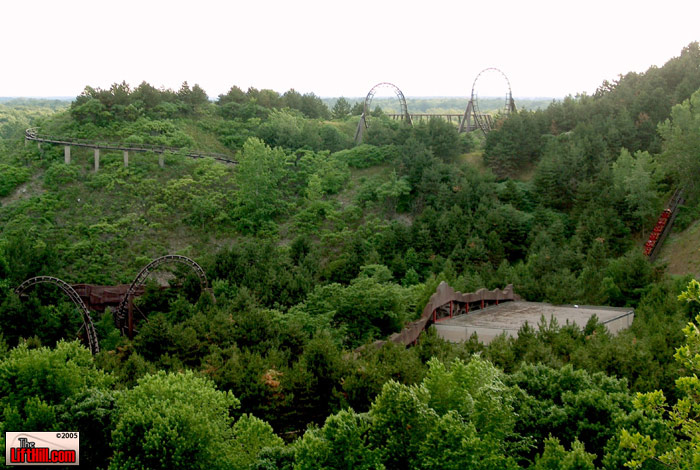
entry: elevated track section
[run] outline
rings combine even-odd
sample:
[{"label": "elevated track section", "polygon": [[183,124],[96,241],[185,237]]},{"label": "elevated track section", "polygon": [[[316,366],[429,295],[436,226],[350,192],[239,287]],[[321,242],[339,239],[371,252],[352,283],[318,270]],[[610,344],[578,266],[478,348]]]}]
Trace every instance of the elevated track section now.
[{"label": "elevated track section", "polygon": [[135,321],[133,313],[133,299],[139,290],[142,289],[150,273],[162,265],[176,263],[190,267],[195,273],[199,279],[202,292],[209,292],[214,297],[208,287],[208,282],[203,268],[191,259],[184,256],[176,255],[165,255],[154,260],[144,267],[137,275],[128,288],[119,305],[114,317],[115,324],[123,334],[133,338]]},{"label": "elevated track section", "polygon": [[457,123],[459,132],[470,132],[480,129],[485,135],[494,128],[494,115],[482,112],[479,105],[478,92],[479,80],[483,81],[485,76],[494,75],[503,79],[506,86],[505,101],[502,109],[498,110],[499,115],[506,116],[516,112],[516,108],[511,89],[510,81],[503,71],[497,68],[490,67],[481,71],[476,77],[473,83],[470,98],[464,114],[450,114],[410,113],[403,92],[394,84],[387,82],[381,82],[371,88],[365,99],[363,109],[355,134],[355,144],[362,143],[365,131],[370,128],[372,102],[379,89],[386,88],[391,89],[398,99],[400,112],[386,115],[393,120],[400,120],[410,125],[417,121],[425,119],[438,118]]},{"label": "elevated track section", "polygon": [[89,311],[87,307],[79,295],[71,285],[60,279],[50,276],[38,276],[26,280],[15,289],[15,293],[22,297],[27,289],[35,285],[44,283],[56,285],[68,296],[80,312],[83,323],[82,327],[78,332],[78,337],[84,330],[85,334],[84,339],[92,353],[95,354],[99,351],[99,345],[97,335]]},{"label": "elevated track section", "polygon": [[[410,113],[410,116],[413,123],[434,118],[442,119],[451,122],[457,123],[459,127],[461,127],[464,119],[464,114],[443,114],[421,113]],[[463,132],[471,132],[480,129],[475,120],[471,119],[464,127]],[[492,115],[486,114],[482,114],[479,119],[487,124],[492,129],[494,121]],[[401,115],[397,114],[387,114],[386,116],[393,120],[401,119]]]},{"label": "elevated track section", "polygon": [[22,298],[28,289],[34,285],[48,283],[59,287],[70,299],[79,311],[83,322],[78,334],[94,355],[99,351],[98,339],[90,313],[88,304],[94,309],[104,311],[106,306],[118,306],[113,312],[115,324],[122,333],[133,339],[135,320],[133,313],[133,299],[145,292],[144,286],[148,276],[162,265],[175,263],[187,266],[198,276],[202,293],[207,292],[215,302],[213,292],[209,288],[205,272],[196,262],[189,258],[178,255],[165,255],[154,260],[141,269],[134,280],[130,285],[109,286],[96,286],[85,284],[79,284],[71,285],[60,279],[50,276],[40,276],[27,279],[15,289],[15,293]]},{"label": "elevated track section", "polygon": [[183,148],[146,144],[138,144],[119,142],[110,142],[99,140],[91,140],[49,135],[39,133],[37,128],[30,128],[25,131],[25,144],[31,141],[38,143],[40,149],[42,143],[64,146],[64,157],[65,163],[69,164],[71,160],[71,147],[78,147],[94,149],[95,172],[99,169],[100,151],[123,151],[124,165],[129,166],[129,153],[145,153],[149,152],[159,154],[159,165],[164,166],[164,153],[166,152],[194,159],[210,158],[226,164],[237,164],[236,160],[227,155],[216,153],[204,152]]},{"label": "elevated track section", "polygon": [[657,257],[666,238],[671,231],[680,206],[685,202],[682,189],[677,189],[672,196],[667,205],[659,217],[647,241],[644,246],[644,254],[648,257],[649,261],[654,261]]}]

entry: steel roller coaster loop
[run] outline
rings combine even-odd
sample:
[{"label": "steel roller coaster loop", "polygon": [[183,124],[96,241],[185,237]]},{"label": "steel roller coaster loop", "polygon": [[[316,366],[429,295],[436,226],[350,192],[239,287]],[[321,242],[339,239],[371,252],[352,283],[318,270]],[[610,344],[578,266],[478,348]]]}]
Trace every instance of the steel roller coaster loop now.
[{"label": "steel roller coaster loop", "polygon": [[506,116],[516,111],[515,104],[512,95],[511,85],[509,80],[505,73],[499,69],[494,67],[489,67],[479,72],[474,81],[471,92],[470,103],[472,106],[474,118],[477,126],[481,129],[484,134],[488,133],[493,127],[493,123],[491,119],[485,115],[481,113],[478,98],[477,87],[477,83],[484,73],[491,72],[495,72],[499,74],[504,78],[507,85],[507,90],[502,114]]},{"label": "steel roller coaster loop", "polygon": [[38,276],[26,280],[14,290],[18,295],[22,295],[28,288],[37,284],[46,283],[52,284],[57,286],[69,297],[79,310],[82,318],[83,324],[81,328],[85,330],[87,343],[90,350],[95,355],[99,350],[99,345],[96,332],[88,309],[84,302],[71,285],[57,278],[49,276]]},{"label": "steel roller coaster loop", "polygon": [[184,256],[176,255],[165,255],[152,261],[141,270],[134,279],[118,307],[114,316],[115,324],[123,334],[127,334],[129,337],[133,337],[133,313],[131,313],[133,298],[138,288],[144,284],[150,273],[159,267],[164,264],[177,263],[191,267],[199,279],[202,292],[208,292],[215,301],[212,291],[208,286],[208,282],[204,271],[201,266],[191,259]]},{"label": "steel roller coaster loop", "polygon": [[405,121],[410,124],[412,124],[411,116],[409,114],[405,97],[401,90],[394,84],[387,82],[381,82],[374,86],[368,93],[365,99],[363,110],[363,119],[365,128],[369,128],[370,122],[371,105],[374,97],[378,90],[382,88],[389,88],[393,90],[397,97],[400,103],[400,113]]}]

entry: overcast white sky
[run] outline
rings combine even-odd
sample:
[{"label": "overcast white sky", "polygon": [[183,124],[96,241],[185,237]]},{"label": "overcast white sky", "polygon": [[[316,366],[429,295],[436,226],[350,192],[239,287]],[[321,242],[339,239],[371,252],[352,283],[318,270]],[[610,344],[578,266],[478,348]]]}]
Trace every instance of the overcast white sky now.
[{"label": "overcast white sky", "polygon": [[[234,86],[268,88],[283,92],[290,88],[323,96],[364,96],[375,83],[392,81],[408,96],[467,96],[480,69],[497,66],[507,74],[515,97],[556,97],[583,92],[593,93],[604,79],[614,79],[621,73],[646,70],[651,65],[660,66],[692,41],[700,40],[700,0],[631,1],[603,0],[512,1],[376,0],[200,1],[3,0],[0,4],[0,96],[76,96],[87,85],[102,87],[124,80],[135,86],[144,80],[156,86],[178,89],[183,81],[200,84],[212,98]],[[479,81],[479,95],[501,95],[502,82],[497,76]]]}]

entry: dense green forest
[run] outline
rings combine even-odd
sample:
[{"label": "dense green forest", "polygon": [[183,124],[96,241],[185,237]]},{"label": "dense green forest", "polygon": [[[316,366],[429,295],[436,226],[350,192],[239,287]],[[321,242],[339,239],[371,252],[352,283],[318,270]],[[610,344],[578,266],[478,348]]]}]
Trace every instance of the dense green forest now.
[{"label": "dense green forest", "polygon": [[[700,46],[693,42],[665,64],[603,83],[593,96],[581,94],[498,118],[495,131],[459,135],[455,124],[437,118],[409,125],[377,115],[360,146],[352,142],[359,117],[352,100],[335,100],[331,106],[312,93],[232,88],[212,103],[199,85],[172,90],[116,83],[108,89],[88,87],[71,103],[18,100],[0,103],[0,440],[10,430],[81,431],[81,462],[86,468],[381,469],[695,469],[700,468],[700,333],[700,288],[692,275],[672,276],[642,255],[642,245],[672,191],[682,186],[687,197],[674,226],[679,232],[700,218]],[[634,307],[633,326],[613,337],[595,318],[584,329],[546,319],[484,345],[477,336],[461,344],[447,343],[429,328],[410,349],[389,342],[380,348],[366,347],[416,319],[441,280],[463,292],[509,285],[527,301]],[[216,300],[201,292],[195,275],[179,269],[152,277],[135,305],[143,316],[133,340],[119,334],[110,312],[93,312],[101,351],[93,356],[75,336],[82,322],[72,303],[56,288],[37,285],[24,300],[13,289],[31,276],[52,275],[71,283],[128,284],[148,261],[168,253],[188,255],[204,267]],[[162,169],[155,153],[132,154],[126,168],[120,152],[103,152],[99,171],[93,171],[91,151],[74,148],[71,164],[64,164],[63,146],[23,142],[24,130],[32,125],[53,136],[186,148],[229,155],[237,166],[166,152]]]}]

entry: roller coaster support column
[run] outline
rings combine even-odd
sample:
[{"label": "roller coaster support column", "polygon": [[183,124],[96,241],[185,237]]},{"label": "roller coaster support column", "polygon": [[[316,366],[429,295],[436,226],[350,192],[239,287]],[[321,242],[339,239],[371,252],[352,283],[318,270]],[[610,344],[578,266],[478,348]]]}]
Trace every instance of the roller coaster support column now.
[{"label": "roller coaster support column", "polygon": [[64,146],[64,160],[65,164],[70,164],[71,160],[71,148],[69,145],[65,145],[67,146]]},{"label": "roller coaster support column", "polygon": [[363,113],[360,118],[357,129],[356,130],[355,137],[354,142],[355,140],[355,144],[361,144],[363,140],[363,135],[364,129],[366,126],[364,113]]},{"label": "roller coaster support column", "polygon": [[126,167],[128,167],[129,161],[129,152],[125,150],[123,153],[123,159],[125,168]]},{"label": "roller coaster support column", "polygon": [[159,166],[162,168],[164,168],[164,154],[163,152],[159,152]]},{"label": "roller coaster support column", "polygon": [[128,335],[129,339],[133,339],[133,294],[129,294],[128,303]]},{"label": "roller coaster support column", "polygon": [[94,151],[94,172],[96,172],[99,170],[100,160],[100,150],[99,148],[95,148]]},{"label": "roller coaster support column", "polygon": [[474,112],[472,99],[471,98],[466,109],[458,130],[459,133],[466,132],[470,132],[472,129],[471,120],[472,122],[472,115]]}]

